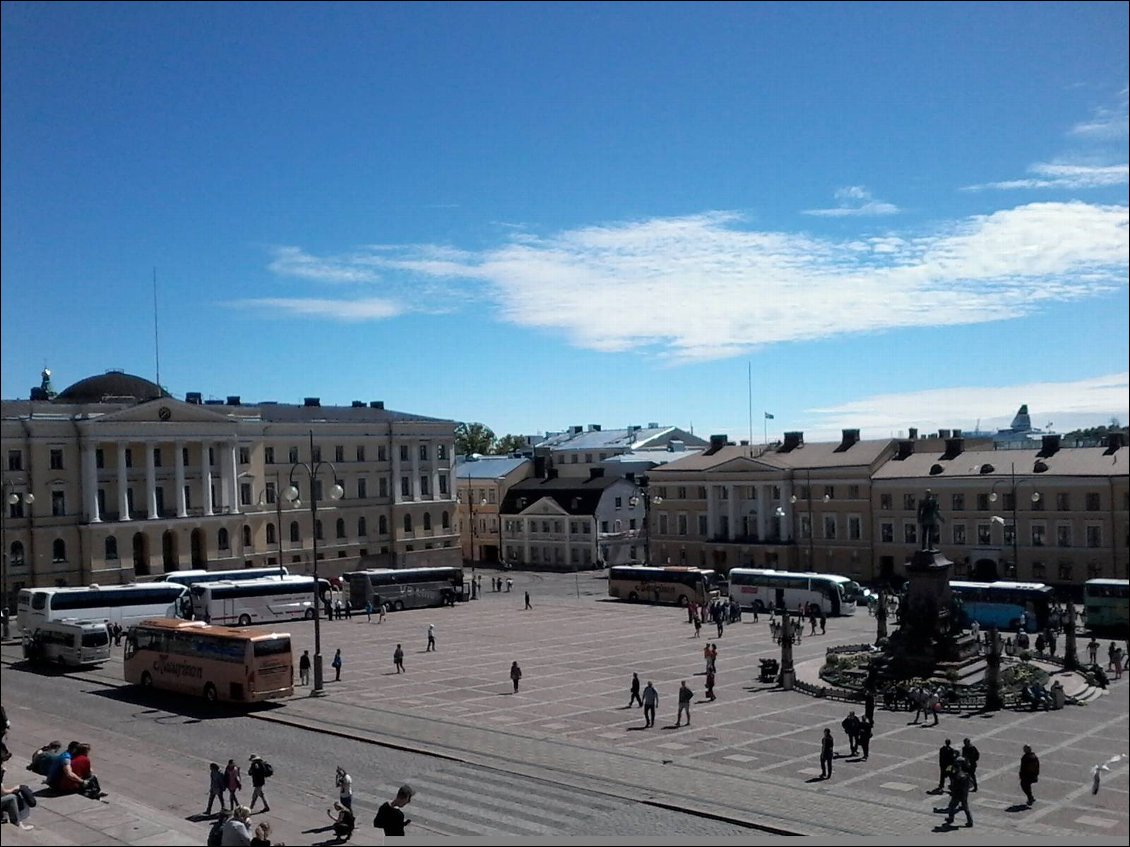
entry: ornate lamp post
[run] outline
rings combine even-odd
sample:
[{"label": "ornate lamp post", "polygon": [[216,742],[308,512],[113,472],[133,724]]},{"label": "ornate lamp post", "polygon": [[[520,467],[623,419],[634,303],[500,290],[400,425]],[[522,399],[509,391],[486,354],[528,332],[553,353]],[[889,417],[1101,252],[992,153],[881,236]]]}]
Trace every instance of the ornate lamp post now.
[{"label": "ornate lamp post", "polygon": [[791,690],[795,683],[795,673],[792,650],[794,642],[793,628],[789,610],[785,607],[782,611],[782,621],[780,633],[776,641],[781,645],[780,679],[781,687],[786,690]]},{"label": "ornate lamp post", "polygon": [[985,710],[990,711],[997,711],[1003,708],[1003,699],[1000,690],[1000,674],[1002,638],[999,632],[994,628],[990,632],[989,652],[987,659],[985,680],[986,684],[986,701]]},{"label": "ornate lamp post", "polygon": [[6,526],[6,521],[9,509],[19,504],[32,505],[35,501],[34,495],[30,492],[23,492],[17,491],[12,483],[5,483],[2,508],[0,508],[0,548],[2,548],[2,587],[0,587],[0,600],[3,610],[3,638],[8,638],[10,634],[11,607],[9,593],[9,582],[10,552],[7,545]]},{"label": "ornate lamp post", "polygon": [[[994,483],[991,489],[989,497],[990,502],[995,503],[998,498],[997,487],[1003,484],[1008,484],[1010,488],[1011,507],[1012,519],[1011,523],[1012,545],[1012,567],[1015,573],[1012,575],[1019,578],[1018,541],[1019,535],[1017,509],[1018,503],[1017,490],[1020,485],[1033,482],[1034,480],[1021,479],[1017,482],[1015,470],[1015,463],[1012,463],[1010,476],[1009,480],[1001,479]],[[1034,505],[1040,501],[1041,495],[1039,491],[1033,491],[1031,495],[1031,501]],[[1004,526],[1005,522],[1001,516],[994,516],[991,520]]]},{"label": "ornate lamp post", "polygon": [[[278,471],[274,472],[275,486],[273,494],[276,513],[276,538],[278,550],[278,557],[279,577],[281,578],[285,575],[284,570],[284,560],[282,530],[282,513],[281,509],[283,496],[283,492],[280,487],[280,475]],[[260,496],[260,506],[266,501],[268,492],[264,491]]]},{"label": "ornate lamp post", "polygon": [[634,495],[629,498],[629,505],[634,508],[642,503],[644,507],[644,523],[645,565],[651,565],[650,546],[650,511],[652,504],[658,505],[663,502],[659,495],[651,496],[649,492],[650,481],[646,474],[640,476],[636,483],[640,492],[638,496]]},{"label": "ornate lamp post", "polygon": [[330,490],[330,498],[335,501],[342,497],[344,490],[336,481],[336,471],[332,463],[315,459],[313,431],[309,431],[311,463],[295,462],[290,471],[290,485],[286,492],[287,499],[300,506],[299,490],[296,484],[296,473],[301,469],[305,471],[310,485],[310,500],[312,520],[312,556],[313,554],[315,651],[313,662],[314,676],[313,694],[323,693],[323,667],[320,636],[321,597],[319,593],[318,558],[317,552],[318,532],[317,514],[319,498],[319,475],[323,468],[329,468],[333,484]]}]

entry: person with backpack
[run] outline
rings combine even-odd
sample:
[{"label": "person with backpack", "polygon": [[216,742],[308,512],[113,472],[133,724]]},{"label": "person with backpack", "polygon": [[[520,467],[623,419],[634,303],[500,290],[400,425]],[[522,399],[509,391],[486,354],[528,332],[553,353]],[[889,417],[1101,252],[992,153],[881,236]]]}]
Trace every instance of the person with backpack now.
[{"label": "person with backpack", "polygon": [[976,792],[978,789],[976,775],[976,770],[980,755],[977,747],[975,747],[969,738],[965,738],[963,742],[963,746],[959,756],[965,761],[965,768],[969,781],[969,790]]},{"label": "person with backpack", "polygon": [[414,795],[414,789],[406,784],[400,787],[394,799],[386,802],[381,805],[373,821],[374,827],[382,829],[385,836],[405,836],[405,827],[412,821],[405,818],[402,808],[410,802]]},{"label": "person with backpack", "polygon": [[258,755],[252,754],[249,759],[250,763],[248,772],[253,784],[253,792],[249,807],[253,811],[256,800],[261,799],[263,803],[262,813],[270,812],[270,808],[264,790],[266,779],[273,775],[273,768]]},{"label": "person with backpack", "polygon": [[335,671],[335,681],[340,681],[341,672],[343,663],[340,648],[338,648],[331,662],[331,665]]},{"label": "person with backpack", "polygon": [[687,720],[687,725],[690,726],[690,709],[693,693],[684,680],[681,684],[678,694],[677,720],[676,727],[682,726],[682,718],[685,713]]}]

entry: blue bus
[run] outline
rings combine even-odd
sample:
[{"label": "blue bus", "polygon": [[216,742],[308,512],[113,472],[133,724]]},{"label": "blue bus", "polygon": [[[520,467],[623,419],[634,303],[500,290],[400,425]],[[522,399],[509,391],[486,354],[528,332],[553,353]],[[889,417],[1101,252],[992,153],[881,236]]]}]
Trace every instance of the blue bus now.
[{"label": "blue bus", "polygon": [[1003,631],[1017,631],[1023,616],[1026,631],[1033,633],[1042,631],[1048,626],[1053,597],[1052,587],[1041,583],[1027,583],[1000,581],[985,582],[950,581],[950,588],[953,595],[960,603],[963,615],[962,624],[967,627],[975,620],[982,629],[994,628]]}]

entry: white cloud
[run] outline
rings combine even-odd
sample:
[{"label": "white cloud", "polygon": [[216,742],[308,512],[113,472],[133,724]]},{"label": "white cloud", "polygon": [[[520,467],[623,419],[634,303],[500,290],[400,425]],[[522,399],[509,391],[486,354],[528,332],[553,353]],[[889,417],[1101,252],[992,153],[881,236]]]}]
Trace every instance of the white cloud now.
[{"label": "white cloud", "polygon": [[275,257],[268,267],[273,272],[280,275],[297,277],[322,282],[358,283],[358,282],[375,282],[379,277],[373,269],[361,263],[345,258],[324,259],[313,256],[296,247],[290,246],[282,246],[274,249]]},{"label": "white cloud", "polygon": [[1130,179],[1130,164],[1106,165],[1099,166],[1076,164],[1038,163],[1028,167],[1029,172],[1037,175],[1030,178],[1019,179],[965,186],[962,190],[975,191],[990,189],[1004,190],[1049,188],[1058,189],[1081,189],[1105,187],[1127,183]]},{"label": "white cloud", "polygon": [[1020,405],[1028,404],[1033,426],[1066,432],[1078,427],[1089,427],[1108,423],[1111,417],[1117,417],[1124,425],[1130,417],[1130,372],[1122,372],[1070,382],[1037,382],[1015,385],[946,388],[896,394],[876,395],[836,406],[806,410],[804,421],[793,427],[805,431],[805,440],[818,441],[838,439],[843,428],[859,428],[863,438],[883,438],[906,433],[914,426],[923,434],[936,431],[940,428],[951,429],[994,431],[1008,426]]},{"label": "white cloud", "polygon": [[1112,107],[1100,107],[1095,109],[1091,118],[1072,127],[1069,134],[1079,138],[1091,140],[1114,140],[1126,137],[1130,128],[1130,110],[1127,103],[1130,98],[1130,88],[1124,87],[1119,93],[1119,103]]},{"label": "white cloud", "polygon": [[393,301],[377,298],[350,300],[317,299],[309,298],[256,298],[230,302],[229,305],[245,308],[253,308],[261,312],[274,313],[292,317],[326,318],[340,321],[351,322],[377,320],[395,317],[407,311],[404,307]]},{"label": "white cloud", "polygon": [[832,208],[804,210],[803,214],[821,217],[879,216],[898,214],[900,210],[896,205],[881,201],[874,200],[870,192],[864,186],[849,186],[838,189],[834,194],[839,205]]}]

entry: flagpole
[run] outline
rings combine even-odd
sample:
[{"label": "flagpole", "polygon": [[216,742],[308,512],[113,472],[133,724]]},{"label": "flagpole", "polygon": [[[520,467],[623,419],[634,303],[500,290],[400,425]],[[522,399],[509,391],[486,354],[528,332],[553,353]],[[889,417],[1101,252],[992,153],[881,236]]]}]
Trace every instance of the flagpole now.
[{"label": "flagpole", "polygon": [[748,399],[749,431],[750,456],[753,457],[753,427],[752,404],[752,370],[751,363],[747,362]]}]

